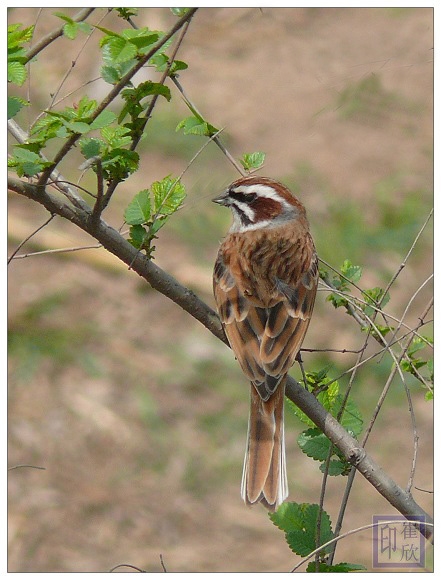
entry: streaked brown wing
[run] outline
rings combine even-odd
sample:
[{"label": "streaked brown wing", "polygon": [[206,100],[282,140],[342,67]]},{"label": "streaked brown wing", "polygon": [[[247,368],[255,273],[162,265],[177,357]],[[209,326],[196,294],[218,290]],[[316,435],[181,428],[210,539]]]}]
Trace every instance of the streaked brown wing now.
[{"label": "streaked brown wing", "polygon": [[267,317],[265,310],[253,307],[250,302],[239,290],[235,280],[223,261],[220,253],[215,265],[213,283],[214,295],[220,318],[223,324],[231,347],[246,376],[252,381],[261,382],[265,380],[265,372],[260,361],[260,337],[263,335]]},{"label": "streaked brown wing", "polygon": [[261,341],[260,356],[265,372],[273,376],[279,376],[287,372],[292,365],[302,343],[310,322],[315,300],[318,281],[318,266],[317,257],[314,253],[309,270],[303,274],[297,284],[289,285],[277,279],[277,288],[279,292],[280,302],[270,309],[267,323]]},{"label": "streaked brown wing", "polygon": [[214,293],[220,316],[231,347],[246,376],[254,383],[261,397],[266,401],[278,386],[278,379],[288,372],[293,363],[307,330],[315,299],[318,276],[317,260],[315,255],[308,270],[294,286],[277,279],[277,295],[273,298],[280,301],[270,308],[260,308],[251,303],[240,291],[230,271],[225,265],[219,253],[214,272]]}]

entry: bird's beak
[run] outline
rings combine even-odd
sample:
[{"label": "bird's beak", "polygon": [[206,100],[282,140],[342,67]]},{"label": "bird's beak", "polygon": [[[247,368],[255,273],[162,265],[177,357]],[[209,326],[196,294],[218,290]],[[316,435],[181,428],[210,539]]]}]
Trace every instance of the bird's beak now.
[{"label": "bird's beak", "polygon": [[215,198],[212,200],[213,202],[224,206],[228,206],[230,205],[230,201],[228,191],[227,191],[225,192],[224,192],[219,196]]}]

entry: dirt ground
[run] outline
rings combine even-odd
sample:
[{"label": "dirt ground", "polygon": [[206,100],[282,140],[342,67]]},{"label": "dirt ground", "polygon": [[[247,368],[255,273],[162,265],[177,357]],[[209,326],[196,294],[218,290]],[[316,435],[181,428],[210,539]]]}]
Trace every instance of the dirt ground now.
[{"label": "dirt ground", "polygon": [[[8,414],[8,466],[35,465],[45,469],[20,468],[9,471],[9,572],[104,572],[119,564],[129,564],[150,572],[162,572],[160,556],[168,572],[288,572],[298,561],[262,508],[245,509],[239,493],[248,411],[247,387],[229,351],[189,316],[99,249],[13,260],[8,270],[8,300],[10,339]],[[179,57],[190,65],[179,77],[187,93],[212,123],[225,128],[225,139],[234,155],[259,150],[267,152],[264,173],[280,179],[297,175],[313,228],[328,253],[335,240],[327,238],[332,204],[355,203],[364,221],[374,224],[379,219],[375,190],[395,175],[401,184],[393,193],[399,205],[402,191],[421,192],[421,204],[430,203],[433,187],[433,14],[431,9],[344,9],[330,8],[244,9],[200,9],[191,25]],[[211,270],[220,237],[228,226],[228,217],[222,222],[209,200],[238,174],[212,145],[187,172],[184,181],[190,193],[186,207],[157,242],[156,262],[212,305]],[[406,487],[412,458],[412,430],[405,396],[397,385],[383,409],[367,449],[401,486]],[[123,209],[136,191],[170,173],[179,174],[192,155],[147,146],[142,155],[142,171],[122,186],[115,204],[104,218],[119,228]],[[353,321],[320,297],[305,347],[343,348],[361,339]],[[321,481],[318,465],[302,454],[296,444],[300,425],[288,417],[287,438],[290,500],[318,503]],[[415,390],[413,400],[420,441],[415,486],[431,491],[433,462],[432,406]],[[370,523],[372,515],[396,513],[369,484],[357,476],[342,531]],[[47,216],[40,206],[9,196],[9,253]],[[20,252],[91,244],[90,239],[57,219]],[[69,42],[52,52],[50,66],[32,78],[35,94],[44,107],[50,88],[72,58]],[[410,264],[397,284],[397,317],[430,268],[432,255],[420,255],[418,264]],[[340,543],[336,561],[360,562],[371,570],[372,535],[366,530]],[[381,389],[374,366],[365,375],[353,394],[371,413]],[[366,282],[375,280],[378,260],[394,271],[404,257],[392,251],[366,252]],[[353,112],[358,97],[343,99],[349,89],[371,80],[381,82],[381,94]],[[330,478],[325,507],[335,522],[345,483],[342,478]],[[164,30],[174,19],[160,9],[145,12],[143,25]],[[9,22],[34,23],[37,9],[13,9]],[[37,27],[40,36],[60,23],[47,8]],[[85,79],[95,77],[100,66],[91,59],[80,68]],[[432,494],[415,490],[414,498],[431,513]],[[176,105],[182,118],[188,114],[182,103]],[[312,354],[307,366],[321,363]],[[416,298],[418,308],[428,294]],[[74,73],[68,82],[79,83]],[[353,359],[337,363],[351,366]]]}]

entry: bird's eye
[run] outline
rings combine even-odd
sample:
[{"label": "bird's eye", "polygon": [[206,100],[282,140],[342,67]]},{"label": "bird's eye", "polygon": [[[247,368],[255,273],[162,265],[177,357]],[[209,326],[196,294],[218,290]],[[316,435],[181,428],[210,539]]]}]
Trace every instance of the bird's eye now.
[{"label": "bird's eye", "polygon": [[248,194],[243,194],[243,198],[245,202],[250,203],[254,201],[256,199],[257,195],[254,193],[246,193]]}]

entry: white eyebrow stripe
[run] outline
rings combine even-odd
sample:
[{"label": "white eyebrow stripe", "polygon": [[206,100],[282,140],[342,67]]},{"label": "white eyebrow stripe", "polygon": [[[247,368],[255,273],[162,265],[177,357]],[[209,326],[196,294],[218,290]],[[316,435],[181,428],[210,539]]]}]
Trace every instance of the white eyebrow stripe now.
[{"label": "white eyebrow stripe", "polygon": [[273,187],[261,184],[255,184],[253,185],[242,185],[234,188],[233,190],[234,192],[247,194],[248,193],[256,193],[258,196],[272,199],[281,203],[287,201],[277,193]]}]

